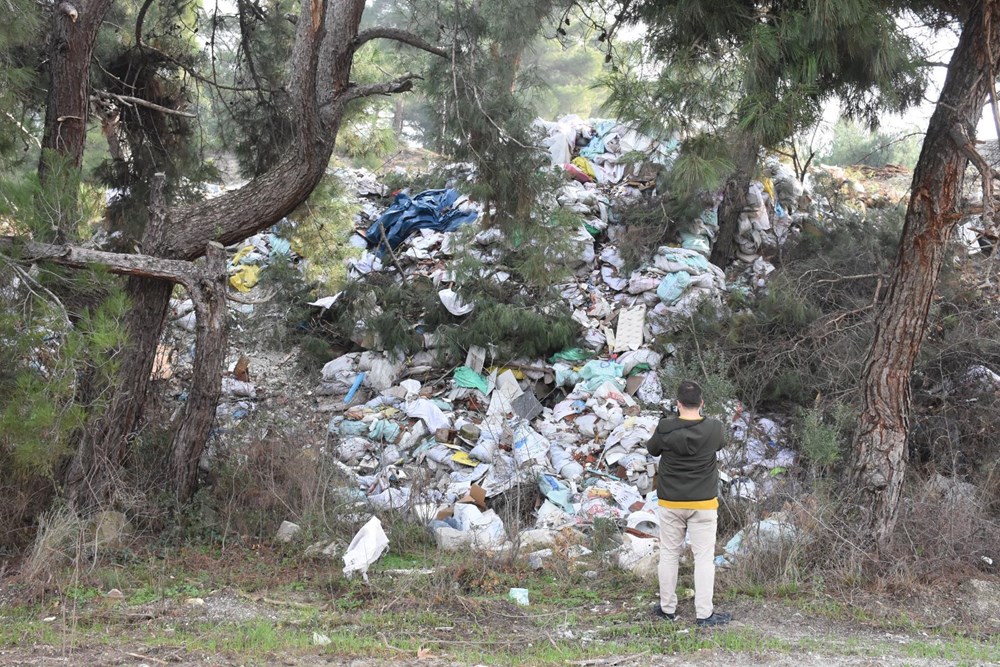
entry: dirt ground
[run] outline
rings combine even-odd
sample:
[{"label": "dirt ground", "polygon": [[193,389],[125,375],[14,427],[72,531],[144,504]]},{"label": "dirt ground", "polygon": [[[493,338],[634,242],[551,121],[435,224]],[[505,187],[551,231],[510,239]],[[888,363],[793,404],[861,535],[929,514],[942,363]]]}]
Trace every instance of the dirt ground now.
[{"label": "dirt ground", "polygon": [[[653,627],[653,646],[661,627],[663,636],[697,634],[706,647],[677,653],[648,650],[638,653],[606,653],[591,659],[567,659],[558,663],[581,667],[621,665],[716,665],[720,666],[769,665],[780,667],[869,667],[978,665],[994,664],[999,655],[995,635],[983,634],[977,641],[945,634],[937,635],[933,629],[884,630],[869,623],[842,621],[808,614],[799,607],[782,601],[730,600],[724,607],[733,611],[734,621],[726,629],[698,630],[689,618]],[[318,645],[249,655],[231,651],[216,653],[188,649],[180,638],[176,645],[153,642],[150,638],[191,621],[225,624],[258,620],[287,628],[288,608],[224,591],[204,598],[204,605],[192,607],[177,603],[155,620],[145,607],[124,608],[106,627],[106,634],[95,636],[93,632],[76,635],[71,623],[60,618],[50,621],[57,640],[47,644],[34,642],[0,648],[0,666],[19,667],[54,665],[78,665],[90,667],[159,665],[235,667],[245,665],[281,665],[289,667],[404,665],[428,667],[492,664],[449,657],[447,642],[434,644],[432,628],[427,628],[428,650],[422,657],[389,645],[393,637],[378,632],[385,642],[385,655],[364,658],[338,654]],[[522,634],[521,641],[551,641],[553,633],[561,637],[558,623],[548,627],[531,622],[533,614],[547,617],[551,614],[503,607],[523,617],[508,625],[507,631]],[[581,642],[588,633],[583,623],[572,626]],[[969,642],[978,641],[979,650],[969,651]],[[747,637],[734,646],[732,638]],[[500,626],[505,620],[497,615],[495,622]],[[0,604],[0,618],[6,611]],[[599,613],[593,622],[600,624]]]}]

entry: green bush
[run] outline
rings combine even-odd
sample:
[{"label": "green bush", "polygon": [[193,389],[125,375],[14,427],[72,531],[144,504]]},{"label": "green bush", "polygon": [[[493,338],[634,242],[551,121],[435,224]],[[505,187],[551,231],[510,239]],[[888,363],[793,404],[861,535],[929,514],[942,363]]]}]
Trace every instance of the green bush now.
[{"label": "green bush", "polygon": [[836,425],[825,423],[822,411],[814,408],[799,410],[796,421],[796,428],[799,444],[799,450],[809,464],[818,469],[830,468],[840,461],[843,453],[840,432]]},{"label": "green bush", "polygon": [[911,168],[915,167],[921,147],[923,138],[922,134],[909,131],[901,131],[893,133],[881,132],[874,133],[869,131],[860,124],[845,120],[838,123],[834,128],[833,138],[829,150],[818,157],[819,162],[827,164],[847,166],[852,165],[865,165],[878,167],[890,164],[902,165]]}]

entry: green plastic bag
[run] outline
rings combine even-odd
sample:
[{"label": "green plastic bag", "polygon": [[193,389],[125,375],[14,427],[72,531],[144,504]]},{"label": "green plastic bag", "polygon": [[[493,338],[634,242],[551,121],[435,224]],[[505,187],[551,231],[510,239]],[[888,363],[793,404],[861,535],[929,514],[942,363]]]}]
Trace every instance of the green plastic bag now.
[{"label": "green plastic bag", "polygon": [[457,386],[467,388],[472,388],[480,390],[484,394],[488,394],[489,386],[487,379],[466,366],[460,366],[455,371],[454,376],[454,380]]}]

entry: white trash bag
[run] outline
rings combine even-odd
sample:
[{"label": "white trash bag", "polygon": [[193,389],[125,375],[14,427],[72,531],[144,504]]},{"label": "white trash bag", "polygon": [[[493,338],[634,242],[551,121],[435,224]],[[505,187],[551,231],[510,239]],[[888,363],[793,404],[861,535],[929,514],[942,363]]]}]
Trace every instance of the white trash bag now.
[{"label": "white trash bag", "polygon": [[368,580],[367,571],[369,567],[379,559],[388,548],[389,544],[388,538],[383,529],[380,520],[373,516],[357,533],[348,547],[343,557],[345,563],[344,574],[349,577],[356,571],[360,572],[367,583]]}]

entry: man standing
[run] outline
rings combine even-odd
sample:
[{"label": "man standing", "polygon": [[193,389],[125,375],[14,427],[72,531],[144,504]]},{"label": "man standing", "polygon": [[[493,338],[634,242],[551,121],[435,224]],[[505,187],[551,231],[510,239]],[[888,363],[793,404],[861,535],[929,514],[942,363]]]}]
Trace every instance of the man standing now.
[{"label": "man standing", "polygon": [[659,456],[657,492],[660,527],[659,600],[653,610],[660,617],[673,620],[676,614],[677,598],[676,591],[679,561],[688,534],[694,558],[694,577],[696,620],[698,626],[724,625],[730,621],[731,614],[713,610],[714,579],[714,551],[716,540],[719,477],[715,454],[725,445],[724,427],[720,421],[700,415],[704,404],[701,386],[691,381],[682,381],[677,390],[678,417],[661,418],[655,432],[646,445],[649,455]]}]

